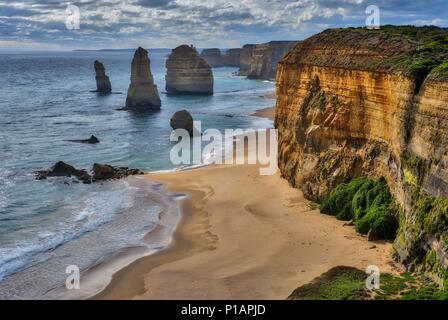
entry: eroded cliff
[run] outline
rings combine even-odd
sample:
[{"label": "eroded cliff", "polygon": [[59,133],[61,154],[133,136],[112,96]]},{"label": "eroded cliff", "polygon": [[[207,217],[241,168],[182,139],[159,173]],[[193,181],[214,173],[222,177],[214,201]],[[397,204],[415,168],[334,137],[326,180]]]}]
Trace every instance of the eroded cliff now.
[{"label": "eroded cliff", "polygon": [[261,79],[272,80],[276,78],[277,64],[298,42],[293,41],[274,41],[264,44],[250,45],[244,46],[240,56],[240,69],[239,74],[244,75],[251,79]]},{"label": "eroded cliff", "polygon": [[446,76],[445,48],[434,50],[434,46],[446,44],[448,39],[447,30],[435,28],[397,28],[389,26],[381,30],[351,29],[327,30],[300,43],[279,63],[277,78],[276,126],[279,130],[279,166],[282,174],[293,186],[301,188],[307,198],[319,202],[327,199],[331,190],[341,183],[347,182],[356,177],[385,178],[400,209],[400,226],[394,245],[397,258],[411,268],[423,268],[443,275],[448,265],[448,201],[444,197],[448,196],[448,147],[447,143],[448,127],[448,82]]},{"label": "eroded cliff", "polygon": [[221,54],[221,50],[217,48],[214,48],[210,49],[203,49],[200,55],[211,67],[220,67],[224,66],[223,56]]}]

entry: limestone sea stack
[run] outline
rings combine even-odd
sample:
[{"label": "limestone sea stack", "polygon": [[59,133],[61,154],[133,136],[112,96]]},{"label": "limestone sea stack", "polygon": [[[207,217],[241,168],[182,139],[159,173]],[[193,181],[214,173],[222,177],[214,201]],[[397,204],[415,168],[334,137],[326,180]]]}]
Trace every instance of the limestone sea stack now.
[{"label": "limestone sea stack", "polygon": [[96,92],[103,93],[109,93],[112,91],[111,84],[109,78],[106,74],[104,64],[97,60],[94,63],[94,67],[96,75],[95,77],[96,79],[97,88]]},{"label": "limestone sea stack", "polygon": [[126,102],[126,108],[135,109],[158,110],[161,106],[161,102],[157,87],[154,83],[150,68],[150,60],[148,56],[148,51],[140,47],[135,52],[131,68],[131,83],[128,90]]},{"label": "limestone sea stack", "polygon": [[223,57],[221,54],[221,50],[217,48],[212,48],[210,49],[204,49],[201,53],[201,57],[212,67],[222,67],[224,64]]},{"label": "limestone sea stack", "polygon": [[166,91],[170,94],[205,94],[209,95],[213,94],[213,73],[209,64],[201,57],[193,46],[182,45],[172,50],[172,51],[166,62],[167,73],[166,76]]}]

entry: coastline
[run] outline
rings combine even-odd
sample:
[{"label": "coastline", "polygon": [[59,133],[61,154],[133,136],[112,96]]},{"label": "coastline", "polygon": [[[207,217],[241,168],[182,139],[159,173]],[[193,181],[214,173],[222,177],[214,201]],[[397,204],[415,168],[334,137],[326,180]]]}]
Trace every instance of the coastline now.
[{"label": "coastline", "polygon": [[[82,299],[86,299],[102,291],[110,282],[114,274],[140,258],[148,256],[164,249],[170,245],[173,233],[180,219],[179,201],[186,195],[182,194],[174,194],[166,191],[161,184],[142,176],[132,176],[125,179],[134,188],[138,188],[140,193],[144,189],[147,191],[139,196],[149,200],[160,208],[157,221],[153,228],[144,232],[139,245],[126,246],[113,252],[112,254],[104,256],[89,268],[82,272],[81,277],[80,290],[67,290],[65,284],[52,289],[46,292],[40,299],[60,299],[65,300]],[[144,204],[138,204],[140,208]]]},{"label": "coastline", "polygon": [[[272,176],[259,176],[257,165],[211,165],[203,167],[173,172],[149,173],[146,178],[163,184],[168,192],[187,195],[180,202],[180,219],[172,236],[172,241],[165,249],[140,258],[114,273],[110,282],[103,290],[89,298],[94,299],[284,299],[299,286],[305,284],[335,266],[344,265],[364,269],[369,265],[377,265],[382,272],[397,273],[398,267],[392,262],[390,242],[369,242],[351,227],[343,226],[343,222],[312,209],[300,190],[292,188],[278,173]],[[251,115],[268,117],[273,120],[274,108],[265,108]]]},{"label": "coastline", "polygon": [[[80,290],[67,290],[64,284],[46,292],[40,299],[60,299],[64,300],[83,299],[90,299],[105,290],[112,280],[115,274],[138,260],[167,250],[171,245],[173,241],[175,231],[182,217],[181,203],[181,199],[187,196],[187,192],[180,190],[174,193],[166,189],[164,183],[144,177],[130,177],[131,180],[135,180],[132,184],[136,187],[140,188],[145,184],[153,185],[154,190],[151,199],[160,205],[163,209],[159,216],[160,222],[155,229],[151,230],[144,236],[143,241],[144,245],[138,246],[126,247],[118,250],[111,255],[106,256],[91,267],[81,273],[81,286]],[[177,172],[196,170],[210,165],[200,165],[202,166],[187,167],[180,170],[166,170],[149,172],[145,175],[159,174],[163,176]],[[266,114],[258,114],[259,111],[268,111],[270,108],[273,115],[274,107],[259,110],[249,115],[266,119],[274,120]],[[267,99],[273,99],[273,91],[269,91],[263,96]],[[137,180],[142,182],[135,183]]]},{"label": "coastline", "polygon": [[377,265],[382,272],[395,272],[390,253],[392,244],[383,242],[372,243],[356,233],[353,228],[344,226],[342,222],[311,209],[299,190],[291,188],[278,174],[271,176],[259,176],[256,165],[226,166],[222,165],[176,172],[168,174],[148,174],[146,178],[165,183],[168,192],[186,192],[188,197],[181,201],[181,219],[173,235],[173,241],[168,248],[138,260],[113,275],[111,283],[92,299],[285,299],[295,288],[308,282],[334,266],[345,265],[364,269],[369,265]]}]

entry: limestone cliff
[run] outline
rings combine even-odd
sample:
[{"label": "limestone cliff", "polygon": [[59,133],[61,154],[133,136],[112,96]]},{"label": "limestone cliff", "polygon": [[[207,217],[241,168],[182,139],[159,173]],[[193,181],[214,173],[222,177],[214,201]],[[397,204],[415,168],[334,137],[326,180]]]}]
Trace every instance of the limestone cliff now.
[{"label": "limestone cliff", "polygon": [[223,61],[225,66],[234,67],[239,67],[240,65],[240,60],[241,50],[240,48],[237,48],[233,49],[228,49],[225,53],[223,57]]},{"label": "limestone cliff", "polygon": [[239,70],[238,74],[242,76],[247,76],[248,73],[250,69],[252,56],[253,50],[255,46],[254,44],[247,44],[242,47],[240,54],[240,57]]},{"label": "limestone cliff", "polygon": [[245,51],[243,46],[243,55],[242,59],[247,60],[247,55],[250,51],[250,61],[249,65],[241,63],[241,68],[239,72],[240,75],[245,75],[251,79],[261,79],[272,80],[276,78],[277,63],[298,43],[294,41],[273,41],[265,44],[259,44],[252,47],[248,47]]},{"label": "limestone cliff", "polygon": [[187,45],[182,45],[172,50],[172,51],[166,62],[167,73],[166,76],[166,91],[170,94],[213,94],[213,73],[210,67],[204,59],[200,57],[196,49]]},{"label": "limestone cliff", "polygon": [[131,68],[131,83],[128,90],[126,102],[126,108],[147,109],[154,110],[160,109],[161,103],[157,87],[154,83],[153,77],[150,68],[150,60],[148,56],[148,52],[140,46],[136,51],[133,58]]},{"label": "limestone cliff", "polygon": [[109,78],[106,74],[104,65],[99,61],[95,60],[94,64],[94,68],[96,76],[95,76],[97,87],[97,88],[96,92],[103,93],[109,93],[112,91],[111,84]]},{"label": "limestone cliff", "polygon": [[446,270],[448,263],[448,201],[444,197],[448,196],[448,80],[443,75],[444,51],[434,50],[434,41],[429,51],[434,64],[421,63],[422,53],[426,39],[420,34],[435,34],[442,42],[448,39],[447,29],[397,28],[389,26],[382,30],[370,31],[363,29],[341,29],[327,30],[300,43],[279,63],[277,78],[276,126],[279,130],[279,166],[282,174],[293,186],[301,188],[307,198],[319,202],[327,198],[334,187],[355,177],[365,176],[373,178],[384,177],[401,210],[400,227],[395,243],[396,257],[410,268],[416,267],[434,271]]},{"label": "limestone cliff", "polygon": [[200,57],[204,59],[210,67],[221,67],[225,66],[234,67],[240,67],[240,60],[241,48],[229,49],[222,55],[221,50],[217,48],[212,49],[205,49],[201,52]]},{"label": "limestone cliff", "polygon": [[221,54],[221,50],[217,48],[214,48],[210,49],[205,49],[202,51],[200,56],[212,67],[220,67],[224,66],[224,59],[222,55]]}]

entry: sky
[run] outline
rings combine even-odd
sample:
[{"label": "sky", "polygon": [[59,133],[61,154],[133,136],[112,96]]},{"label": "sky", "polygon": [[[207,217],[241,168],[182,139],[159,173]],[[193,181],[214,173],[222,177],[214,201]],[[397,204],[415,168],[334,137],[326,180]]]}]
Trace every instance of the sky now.
[{"label": "sky", "polygon": [[[0,51],[35,50],[59,50],[144,47],[149,48],[172,48],[184,43],[192,44],[200,48],[218,47],[223,48],[239,47],[248,43],[261,43],[273,40],[301,40],[328,28],[355,26],[364,26],[367,17],[366,8],[370,5],[376,5],[380,10],[380,24],[400,24],[448,26],[448,0],[197,0],[80,0],[76,1],[40,0],[0,0]],[[79,28],[75,21],[79,10]]]}]

